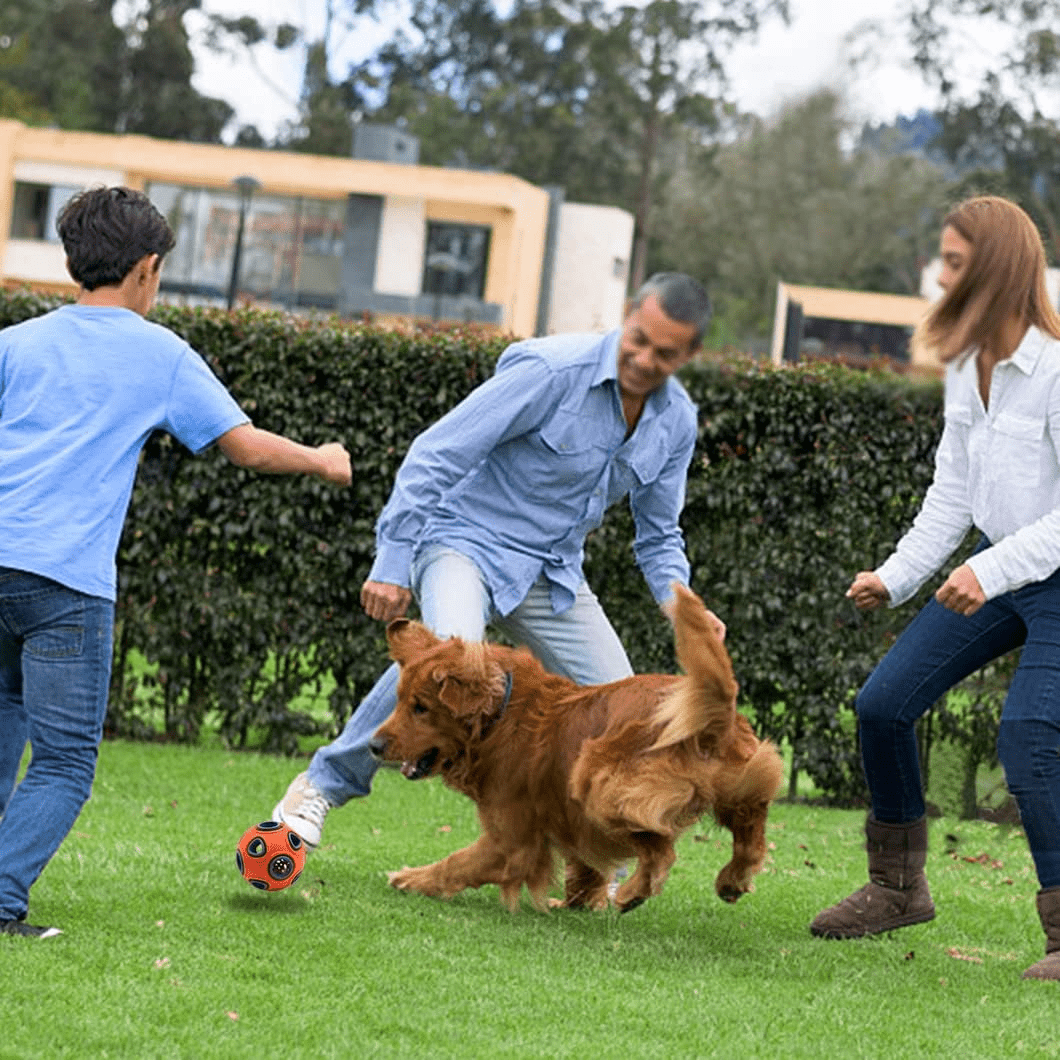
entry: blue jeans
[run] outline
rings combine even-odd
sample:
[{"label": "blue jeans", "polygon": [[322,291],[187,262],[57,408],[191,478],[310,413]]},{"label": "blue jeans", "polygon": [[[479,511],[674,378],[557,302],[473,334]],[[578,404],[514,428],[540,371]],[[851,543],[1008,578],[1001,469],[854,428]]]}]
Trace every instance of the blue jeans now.
[{"label": "blue jeans", "polygon": [[[573,605],[561,614],[553,614],[547,581],[540,577],[517,608],[505,617],[494,613],[490,591],[477,566],[465,555],[445,546],[429,545],[422,548],[412,566],[412,583],[424,623],[440,637],[459,636],[468,641],[482,641],[488,623],[505,632],[515,643],[529,648],[547,669],[583,685],[612,682],[631,675],[632,669],[619,639],[594,594],[583,581]],[[378,764],[367,748],[370,738],[395,709],[398,667],[392,663],[361,702],[336,740],[315,752],[308,769],[309,780],[336,807],[355,797],[368,796]]]},{"label": "blue jeans", "polygon": [[910,823],[926,813],[913,723],[953,686],[992,660],[1022,645],[1023,650],[1002,711],[997,748],[1010,792],[1016,801],[1042,889],[1060,885],[1060,570],[1047,579],[992,599],[971,617],[962,617],[931,600],[906,628],[863,686],[856,700],[863,764],[871,795],[873,817],[883,823]]},{"label": "blue jeans", "polygon": [[[22,919],[26,916],[30,888],[67,835],[91,791],[106,710],[111,667],[114,603],[77,592],[38,575],[0,567],[0,770],[0,794],[12,791],[0,823],[0,920]],[[32,755],[24,778],[14,787],[15,774],[28,736]]]}]

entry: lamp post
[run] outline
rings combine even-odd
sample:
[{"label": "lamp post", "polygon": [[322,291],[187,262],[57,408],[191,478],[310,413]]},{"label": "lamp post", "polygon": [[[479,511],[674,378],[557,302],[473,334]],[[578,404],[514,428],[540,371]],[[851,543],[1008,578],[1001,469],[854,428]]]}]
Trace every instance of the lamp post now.
[{"label": "lamp post", "polygon": [[261,182],[252,176],[245,175],[234,178],[232,184],[237,188],[239,195],[239,216],[227,300],[227,306],[230,311],[234,307],[238,285],[246,216],[254,192],[261,187]]}]

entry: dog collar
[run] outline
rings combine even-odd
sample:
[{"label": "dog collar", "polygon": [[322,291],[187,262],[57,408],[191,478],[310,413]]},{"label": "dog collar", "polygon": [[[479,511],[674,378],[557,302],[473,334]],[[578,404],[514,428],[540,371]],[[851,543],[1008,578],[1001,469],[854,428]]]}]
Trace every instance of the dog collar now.
[{"label": "dog collar", "polygon": [[511,671],[505,673],[505,691],[501,702],[495,714],[486,721],[481,730],[481,738],[485,738],[489,733],[494,725],[503,717],[510,702],[513,685],[513,677]]}]

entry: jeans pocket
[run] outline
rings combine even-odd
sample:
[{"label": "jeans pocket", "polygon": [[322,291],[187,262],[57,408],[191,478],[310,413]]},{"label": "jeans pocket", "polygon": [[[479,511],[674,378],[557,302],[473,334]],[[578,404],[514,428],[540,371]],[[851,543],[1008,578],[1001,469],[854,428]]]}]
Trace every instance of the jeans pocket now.
[{"label": "jeans pocket", "polygon": [[77,625],[58,625],[38,630],[26,637],[24,650],[35,657],[43,659],[54,659],[80,656],[83,652],[85,630],[83,622]]}]

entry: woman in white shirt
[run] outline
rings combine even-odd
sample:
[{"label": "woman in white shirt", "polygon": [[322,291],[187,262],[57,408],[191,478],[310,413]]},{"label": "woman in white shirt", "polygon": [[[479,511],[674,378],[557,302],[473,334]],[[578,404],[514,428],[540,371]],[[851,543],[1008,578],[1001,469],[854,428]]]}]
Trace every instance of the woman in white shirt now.
[{"label": "woman in white shirt", "polygon": [[997,748],[1010,791],[1016,800],[1039,878],[1038,911],[1047,938],[1046,957],[1023,973],[1028,978],[1060,980],[1060,318],[1049,302],[1045,284],[1046,261],[1039,233],[1023,209],[1002,198],[984,195],[961,202],[944,219],[940,242],[943,296],[921,326],[917,339],[938,350],[946,365],[944,430],[936,453],[934,478],[913,525],[879,569],[857,573],[846,595],[861,609],[900,605],[941,568],[973,526],[983,535],[973,555],[950,574],[869,677],[856,699],[863,762],[873,804],[866,825],[869,883],[813,920],[811,932],[826,938],[859,937],[929,920],[936,915],[925,875],[927,827],[914,724],[948,689],[993,659],[1022,646],[1021,658],[1002,712]]}]

